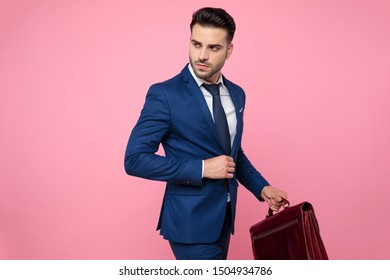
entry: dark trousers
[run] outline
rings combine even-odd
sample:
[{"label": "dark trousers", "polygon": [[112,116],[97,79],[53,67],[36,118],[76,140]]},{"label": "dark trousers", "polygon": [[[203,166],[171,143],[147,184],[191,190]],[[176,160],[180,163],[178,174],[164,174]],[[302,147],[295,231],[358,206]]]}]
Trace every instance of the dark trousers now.
[{"label": "dark trousers", "polygon": [[169,241],[172,250],[177,260],[226,260],[227,258],[228,251],[231,233],[230,229],[231,217],[230,203],[228,202],[223,227],[221,233],[219,237],[216,241],[212,243],[192,244],[180,243]]}]

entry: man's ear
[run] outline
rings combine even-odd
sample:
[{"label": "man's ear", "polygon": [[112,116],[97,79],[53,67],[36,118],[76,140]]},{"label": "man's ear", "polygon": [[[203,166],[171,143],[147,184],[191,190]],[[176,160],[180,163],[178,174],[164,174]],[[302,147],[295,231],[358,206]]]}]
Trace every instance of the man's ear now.
[{"label": "man's ear", "polygon": [[230,43],[227,49],[227,54],[226,59],[228,59],[233,51],[233,43]]}]

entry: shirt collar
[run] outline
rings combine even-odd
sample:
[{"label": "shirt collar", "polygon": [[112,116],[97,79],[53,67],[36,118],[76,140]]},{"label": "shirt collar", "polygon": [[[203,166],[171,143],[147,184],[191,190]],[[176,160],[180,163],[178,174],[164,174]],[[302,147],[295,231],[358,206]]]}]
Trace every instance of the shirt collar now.
[{"label": "shirt collar", "polygon": [[[210,83],[196,76],[192,67],[190,63],[188,64],[188,68],[192,76],[195,80],[199,87],[203,86],[201,85],[204,84],[210,84]],[[220,83],[223,85],[224,85],[223,80],[222,74],[218,77],[217,84]]]}]

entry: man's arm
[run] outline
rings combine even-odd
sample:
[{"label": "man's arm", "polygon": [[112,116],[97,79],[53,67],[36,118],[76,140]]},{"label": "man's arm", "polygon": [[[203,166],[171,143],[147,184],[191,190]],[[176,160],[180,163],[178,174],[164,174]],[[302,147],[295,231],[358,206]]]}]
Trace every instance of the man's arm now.
[{"label": "man's arm", "polygon": [[240,147],[238,154],[237,161],[236,176],[239,182],[249,190],[261,201],[266,201],[271,209],[277,212],[283,204],[283,198],[287,199],[287,193],[276,188],[271,186],[268,182],[256,169],[245,155],[244,151]]},{"label": "man's arm", "polygon": [[241,184],[253,193],[259,200],[264,201],[260,196],[262,189],[266,186],[270,185],[266,179],[259,173],[246,156],[244,152],[240,146],[238,153],[236,165],[236,177]]},{"label": "man's arm", "polygon": [[178,184],[201,185],[202,181],[202,159],[175,158],[169,158],[155,154],[158,149],[162,139],[169,133],[171,119],[170,118],[170,109],[161,88],[152,85],[148,92],[144,106],[139,119],[130,136],[125,153],[125,169],[127,174],[148,179],[178,183]]}]

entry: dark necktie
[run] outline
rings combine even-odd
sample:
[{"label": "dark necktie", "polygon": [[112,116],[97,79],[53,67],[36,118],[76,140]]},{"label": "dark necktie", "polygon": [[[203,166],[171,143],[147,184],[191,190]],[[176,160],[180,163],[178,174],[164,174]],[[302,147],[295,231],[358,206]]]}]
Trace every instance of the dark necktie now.
[{"label": "dark necktie", "polygon": [[227,155],[230,155],[231,149],[231,145],[230,134],[228,125],[226,115],[221,102],[219,87],[220,87],[220,84],[203,84],[203,87],[211,93],[213,97],[213,112],[214,120],[216,128],[224,149]]}]

